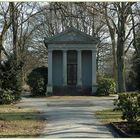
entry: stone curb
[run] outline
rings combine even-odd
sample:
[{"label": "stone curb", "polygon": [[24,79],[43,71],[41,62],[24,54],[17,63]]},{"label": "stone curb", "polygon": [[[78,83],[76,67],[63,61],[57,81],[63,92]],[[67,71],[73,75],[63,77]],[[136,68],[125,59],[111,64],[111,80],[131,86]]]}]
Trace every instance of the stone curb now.
[{"label": "stone curb", "polygon": [[116,123],[114,122],[109,124],[111,125],[111,126],[116,132],[117,130],[117,133],[121,136],[119,137],[128,138],[132,138],[132,136],[126,133],[114,124]]}]

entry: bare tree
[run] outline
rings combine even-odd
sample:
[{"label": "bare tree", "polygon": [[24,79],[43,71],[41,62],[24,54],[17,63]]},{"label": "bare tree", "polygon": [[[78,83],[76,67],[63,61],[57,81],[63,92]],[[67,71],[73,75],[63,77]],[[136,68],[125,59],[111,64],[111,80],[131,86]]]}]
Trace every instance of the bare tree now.
[{"label": "bare tree", "polygon": [[7,57],[8,55],[5,49],[3,44],[4,42],[4,38],[6,33],[10,27],[11,25],[10,11],[11,7],[10,3],[8,3],[0,2],[0,10],[1,8],[0,13],[0,20],[1,18],[0,26],[1,30],[0,31],[0,63],[2,60],[2,51]]}]

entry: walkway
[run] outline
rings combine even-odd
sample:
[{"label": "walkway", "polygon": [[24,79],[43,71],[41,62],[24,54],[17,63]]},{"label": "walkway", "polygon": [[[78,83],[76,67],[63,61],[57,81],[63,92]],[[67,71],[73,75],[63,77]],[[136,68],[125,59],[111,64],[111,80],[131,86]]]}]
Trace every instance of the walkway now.
[{"label": "walkway", "polygon": [[85,96],[85,97],[81,96],[71,97],[61,97],[53,96],[55,97],[47,98],[23,98],[23,99],[17,106],[29,108],[35,108],[39,109],[47,120],[47,124],[42,133],[41,137],[54,138],[112,138],[114,137],[107,127],[102,124],[96,119],[95,114],[96,111],[99,110],[111,108],[113,107],[113,99],[117,97],[89,97]]}]

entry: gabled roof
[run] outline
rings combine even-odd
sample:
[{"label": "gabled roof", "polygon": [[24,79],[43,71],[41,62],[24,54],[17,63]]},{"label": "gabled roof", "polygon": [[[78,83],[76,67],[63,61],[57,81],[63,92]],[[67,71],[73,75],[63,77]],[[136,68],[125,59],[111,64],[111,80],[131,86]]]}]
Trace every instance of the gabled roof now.
[{"label": "gabled roof", "polygon": [[49,38],[44,38],[44,41],[45,45],[50,44],[96,44],[98,41],[99,40],[95,37],[93,37],[87,34],[76,29],[72,27],[69,28],[63,32],[57,34]]}]

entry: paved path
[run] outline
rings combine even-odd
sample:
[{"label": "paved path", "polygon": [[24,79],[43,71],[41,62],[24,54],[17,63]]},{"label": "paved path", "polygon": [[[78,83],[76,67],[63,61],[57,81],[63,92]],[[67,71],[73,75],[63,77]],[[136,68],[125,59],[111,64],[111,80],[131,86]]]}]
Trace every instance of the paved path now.
[{"label": "paved path", "polygon": [[114,137],[112,133],[109,129],[98,121],[95,116],[95,112],[98,110],[113,108],[113,99],[117,97],[85,97],[81,96],[83,97],[64,97],[40,98],[23,98],[23,100],[16,106],[31,108],[35,108],[39,109],[47,120],[47,124],[42,133],[41,137],[54,138],[112,138]]}]

